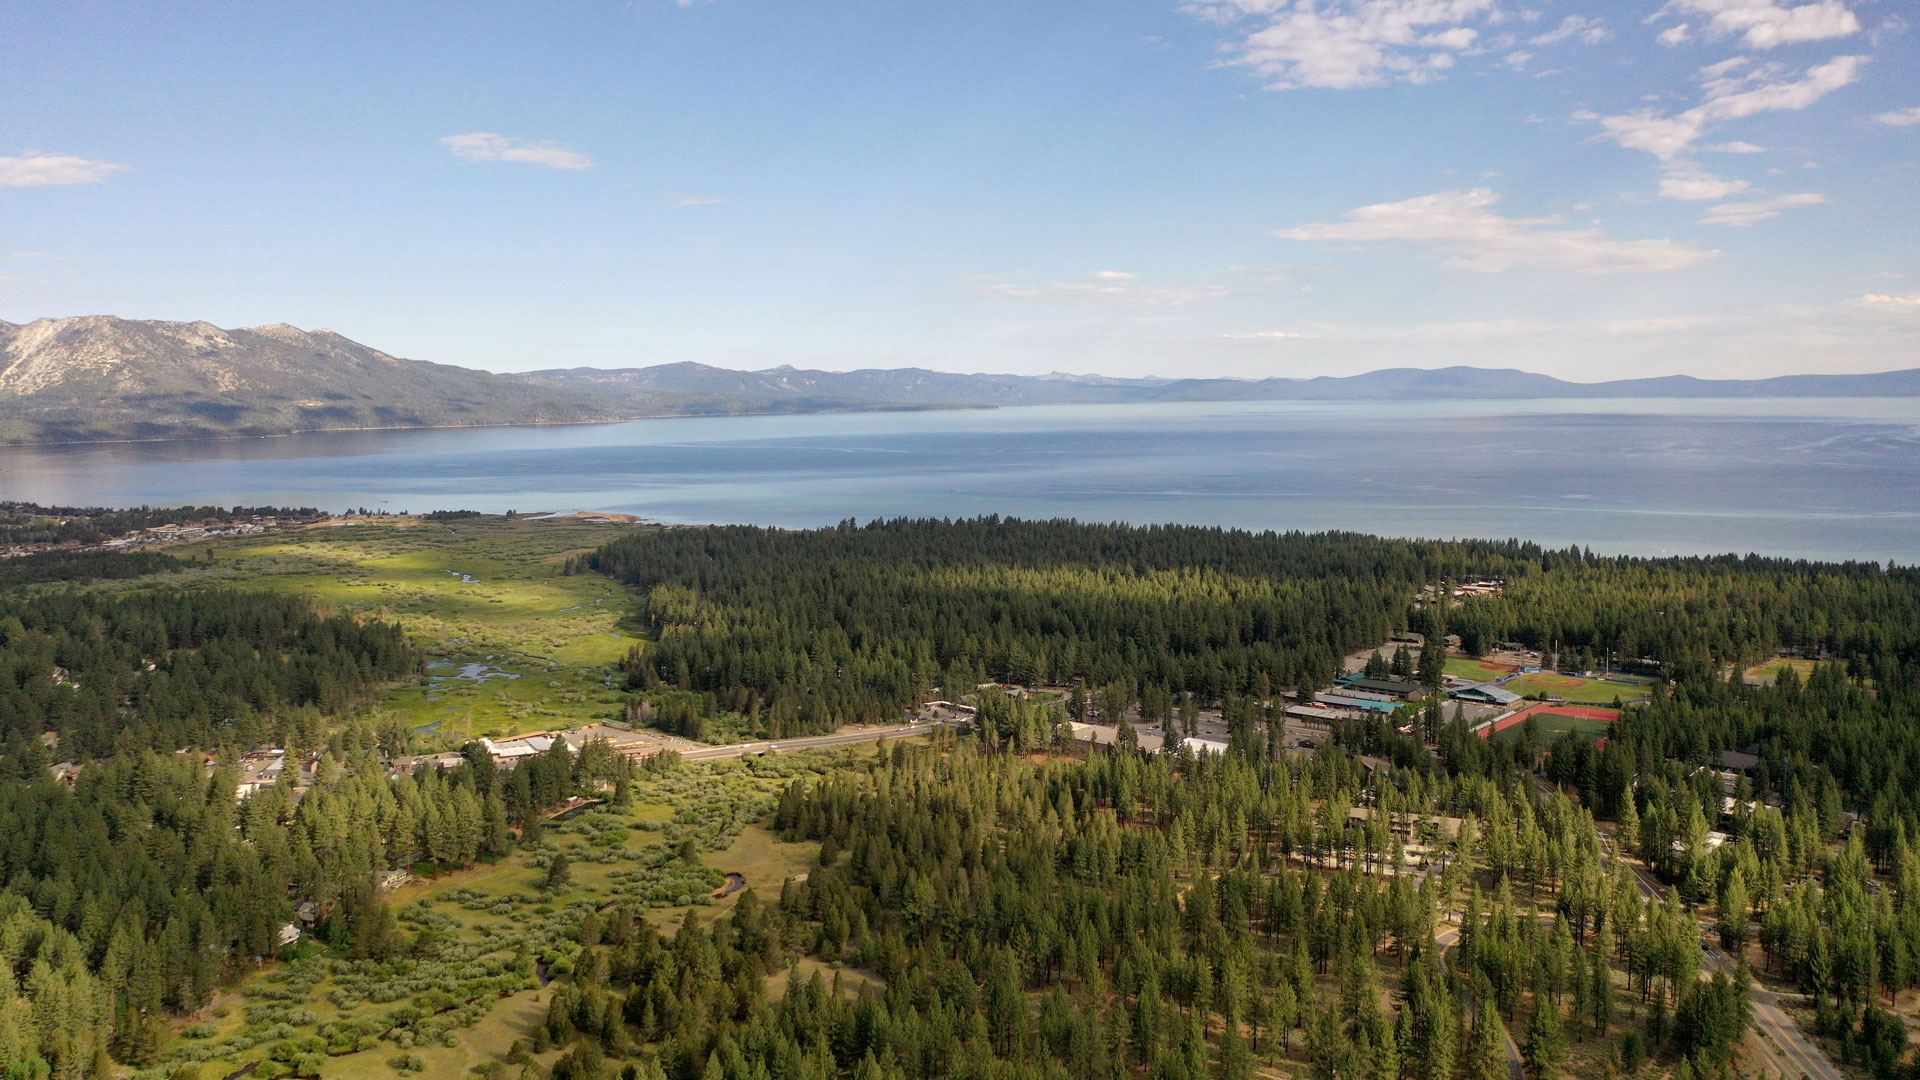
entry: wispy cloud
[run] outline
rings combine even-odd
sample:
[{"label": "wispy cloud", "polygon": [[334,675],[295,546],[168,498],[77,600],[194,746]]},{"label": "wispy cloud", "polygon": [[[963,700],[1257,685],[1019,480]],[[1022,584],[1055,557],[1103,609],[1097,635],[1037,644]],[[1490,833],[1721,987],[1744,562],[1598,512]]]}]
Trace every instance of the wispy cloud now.
[{"label": "wispy cloud", "polygon": [[1748,190],[1752,185],[1746,180],[1724,178],[1694,166],[1680,166],[1670,170],[1663,176],[1660,186],[1660,194],[1665,198],[1689,201],[1707,201],[1724,199]]},{"label": "wispy cloud", "polygon": [[1875,122],[1895,126],[1909,126],[1920,124],[1920,105],[1909,108],[1879,113],[1872,118]]},{"label": "wispy cloud", "polygon": [[[1670,14],[1704,18],[1703,36],[1717,39],[1737,36],[1747,48],[1768,49],[1783,45],[1843,37],[1860,32],[1861,26],[1855,14],[1840,0],[1817,0],[1796,5],[1779,0],[1670,0],[1654,18]],[[1684,22],[1660,34],[1662,44],[1680,44],[1690,38],[1690,24]]]},{"label": "wispy cloud", "polygon": [[1578,15],[1567,15],[1555,29],[1530,38],[1529,43],[1536,46],[1548,46],[1575,38],[1586,44],[1602,43],[1611,37],[1611,33],[1600,20]]},{"label": "wispy cloud", "polygon": [[1003,283],[984,286],[981,291],[991,295],[1027,298],[1055,298],[1074,301],[1097,302],[1139,307],[1178,307],[1192,302],[1227,297],[1232,291],[1224,285],[1208,283],[1152,283],[1141,280],[1135,273],[1104,270],[1075,281],[1055,281],[1035,284]]},{"label": "wispy cloud", "polygon": [[1310,335],[1298,332],[1274,330],[1260,331],[1225,335],[1226,339],[1236,341],[1261,342],[1276,342],[1312,340]]},{"label": "wispy cloud", "polygon": [[1344,221],[1303,225],[1276,232],[1278,237],[1320,244],[1366,244],[1401,242],[1430,248],[1448,254],[1446,268],[1490,274],[1520,268],[1552,269],[1587,274],[1636,273],[1684,269],[1717,257],[1718,252],[1704,251],[1670,239],[1621,240],[1608,237],[1598,228],[1568,228],[1558,217],[1508,218],[1492,210],[1502,198],[1489,188],[1446,192],[1358,208],[1343,215]]},{"label": "wispy cloud", "polygon": [[1269,89],[1321,88],[1344,89],[1396,82],[1428,83],[1456,64],[1457,57],[1477,44],[1482,26],[1500,18],[1496,0],[1195,0],[1187,9],[1219,25],[1258,24],[1228,46],[1232,64],[1247,66],[1268,81]]},{"label": "wispy cloud", "polygon": [[1701,219],[1703,224],[1743,227],[1780,216],[1786,210],[1823,204],[1828,201],[1824,195],[1817,193],[1794,193],[1747,201],[1725,203],[1709,207]]},{"label": "wispy cloud", "polygon": [[707,197],[675,194],[667,196],[670,203],[674,208],[688,208],[721,204],[726,200],[716,197]]},{"label": "wispy cloud", "polygon": [[126,166],[67,155],[27,149],[18,156],[0,157],[0,187],[66,186],[101,182],[115,174],[126,171]]},{"label": "wispy cloud", "polygon": [[531,164],[561,170],[578,171],[592,168],[595,162],[588,156],[556,142],[530,141],[489,132],[476,132],[443,137],[440,141],[455,157],[472,162],[507,162]]},{"label": "wispy cloud", "polygon": [[1810,68],[1798,78],[1782,79],[1776,69],[1769,67],[1736,74],[1740,60],[1725,62],[1702,69],[1703,97],[1701,104],[1672,116],[1650,108],[1604,118],[1581,113],[1578,118],[1597,119],[1606,137],[1627,148],[1644,151],[1668,162],[1689,149],[1712,125],[1761,113],[1804,109],[1830,93],[1856,81],[1868,57],[1847,54]]},{"label": "wispy cloud", "polygon": [[1859,303],[1886,307],[1892,309],[1912,309],[1920,312],[1920,294],[1910,295],[1866,294],[1859,298]]}]

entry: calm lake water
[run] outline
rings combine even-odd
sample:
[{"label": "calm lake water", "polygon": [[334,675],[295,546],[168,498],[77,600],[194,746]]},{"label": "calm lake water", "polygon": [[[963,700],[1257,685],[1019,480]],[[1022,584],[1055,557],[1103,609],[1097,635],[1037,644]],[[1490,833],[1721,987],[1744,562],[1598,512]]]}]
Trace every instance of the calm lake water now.
[{"label": "calm lake water", "polygon": [[1612,553],[1756,552],[1810,557],[1920,562],[1920,398],[1732,401],[1617,400],[1412,403],[1229,403],[1032,407],[974,411],[653,420],[562,428],[346,433],[217,442],[128,444],[0,450],[0,497],[70,505],[211,503],[413,510],[619,511],[671,522],[741,522],[810,527],[851,517],[1000,515],[1211,524],[1259,529],[1348,530],[1421,537],[1512,536]]}]

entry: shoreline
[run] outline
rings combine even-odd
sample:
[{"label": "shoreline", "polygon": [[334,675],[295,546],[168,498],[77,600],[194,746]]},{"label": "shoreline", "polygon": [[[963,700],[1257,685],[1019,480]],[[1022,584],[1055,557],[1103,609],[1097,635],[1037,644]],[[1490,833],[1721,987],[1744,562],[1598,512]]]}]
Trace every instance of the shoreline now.
[{"label": "shoreline", "polygon": [[714,419],[737,417],[836,415],[855,413],[906,412],[989,411],[1003,406],[988,404],[887,405],[881,404],[833,409],[759,410],[731,412],[637,414],[596,420],[567,420],[499,423],[308,428],[272,433],[224,435],[186,435],[145,438],[115,438],[18,441],[0,441],[0,450],[29,449],[35,447],[230,442],[291,438],[306,435],[409,431],[499,430],[508,429],[615,425],[643,420]]}]

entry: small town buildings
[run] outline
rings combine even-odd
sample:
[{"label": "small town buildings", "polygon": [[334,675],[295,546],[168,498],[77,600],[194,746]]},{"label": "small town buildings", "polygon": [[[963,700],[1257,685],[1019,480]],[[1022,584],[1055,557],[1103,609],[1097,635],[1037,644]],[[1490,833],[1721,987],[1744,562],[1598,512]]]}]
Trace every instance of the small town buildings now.
[{"label": "small town buildings", "polygon": [[243,756],[240,765],[240,777],[237,787],[238,797],[246,798],[277,785],[286,766],[286,752],[282,747],[256,749]]},{"label": "small town buildings", "polygon": [[[1463,818],[1401,812],[1386,814],[1390,832],[1403,839],[1413,839],[1418,831],[1430,831],[1440,839],[1450,842],[1457,839],[1464,822]],[[1358,827],[1368,822],[1376,811],[1368,807],[1355,807],[1348,810],[1348,825]]]},{"label": "small town buildings", "polygon": [[657,741],[627,728],[604,723],[598,723],[560,734],[570,750],[577,753],[590,742],[603,739],[615,750],[624,754],[649,753],[657,749]]},{"label": "small town buildings", "polygon": [[1341,708],[1376,714],[1391,714],[1398,706],[1394,701],[1360,697],[1341,693],[1324,693],[1316,695],[1316,700],[1321,703]]},{"label": "small town buildings", "polygon": [[1518,703],[1522,700],[1521,695],[1489,683],[1471,685],[1448,691],[1449,696],[1456,700],[1481,704],[1500,706],[1510,706]]},{"label": "small town buildings", "polygon": [[1406,699],[1421,696],[1426,693],[1426,689],[1422,684],[1391,678],[1383,679],[1369,678],[1363,675],[1343,675],[1336,682],[1352,691],[1363,691],[1386,695],[1398,699]]},{"label": "small town buildings", "polygon": [[1337,720],[1349,720],[1362,718],[1367,714],[1366,710],[1355,708],[1318,703],[1309,705],[1295,705],[1287,707],[1283,712],[1287,717],[1307,723],[1325,727]]},{"label": "small town buildings", "polygon": [[1182,739],[1179,745],[1181,749],[1197,757],[1207,754],[1226,755],[1230,745],[1224,741],[1195,737],[1187,737]]}]

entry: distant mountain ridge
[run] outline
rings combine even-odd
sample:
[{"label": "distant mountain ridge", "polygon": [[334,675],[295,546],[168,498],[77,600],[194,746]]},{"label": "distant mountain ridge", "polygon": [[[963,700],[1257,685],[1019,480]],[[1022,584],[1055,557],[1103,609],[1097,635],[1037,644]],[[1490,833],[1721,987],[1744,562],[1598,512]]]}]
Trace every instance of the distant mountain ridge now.
[{"label": "distant mountain ridge", "polygon": [[1515,369],[1489,369],[1459,366],[1439,369],[1396,368],[1343,377],[1243,379],[1128,379],[1056,373],[1048,375],[954,374],[914,368],[832,372],[781,367],[757,371],[734,371],[690,362],[649,367],[620,369],[576,368],[528,372],[515,377],[555,385],[672,392],[734,393],[775,400],[787,398],[846,404],[877,403],[901,406],[1045,404],[1233,400],[1455,400],[1482,397],[1513,399],[1566,398],[1847,397],[1920,396],[1920,368],[1860,375],[1797,375],[1755,380],[1707,380],[1684,375],[1593,383],[1577,383]]},{"label": "distant mountain ridge", "polygon": [[1122,378],[1058,373],[1036,376],[950,373],[912,367],[835,372],[781,367],[745,372],[688,362],[623,369],[570,368],[507,375],[395,357],[325,329],[306,331],[283,324],[227,330],[205,322],[169,322],[88,316],[0,324],[0,443],[266,436],[313,430],[611,422],[634,417],[1226,400],[1426,400],[1637,397],[1920,396],[1920,369],[1860,375],[1800,375],[1758,380],[1706,380],[1680,376],[1587,384],[1505,368],[1386,369],[1348,377],[1225,379]]}]

